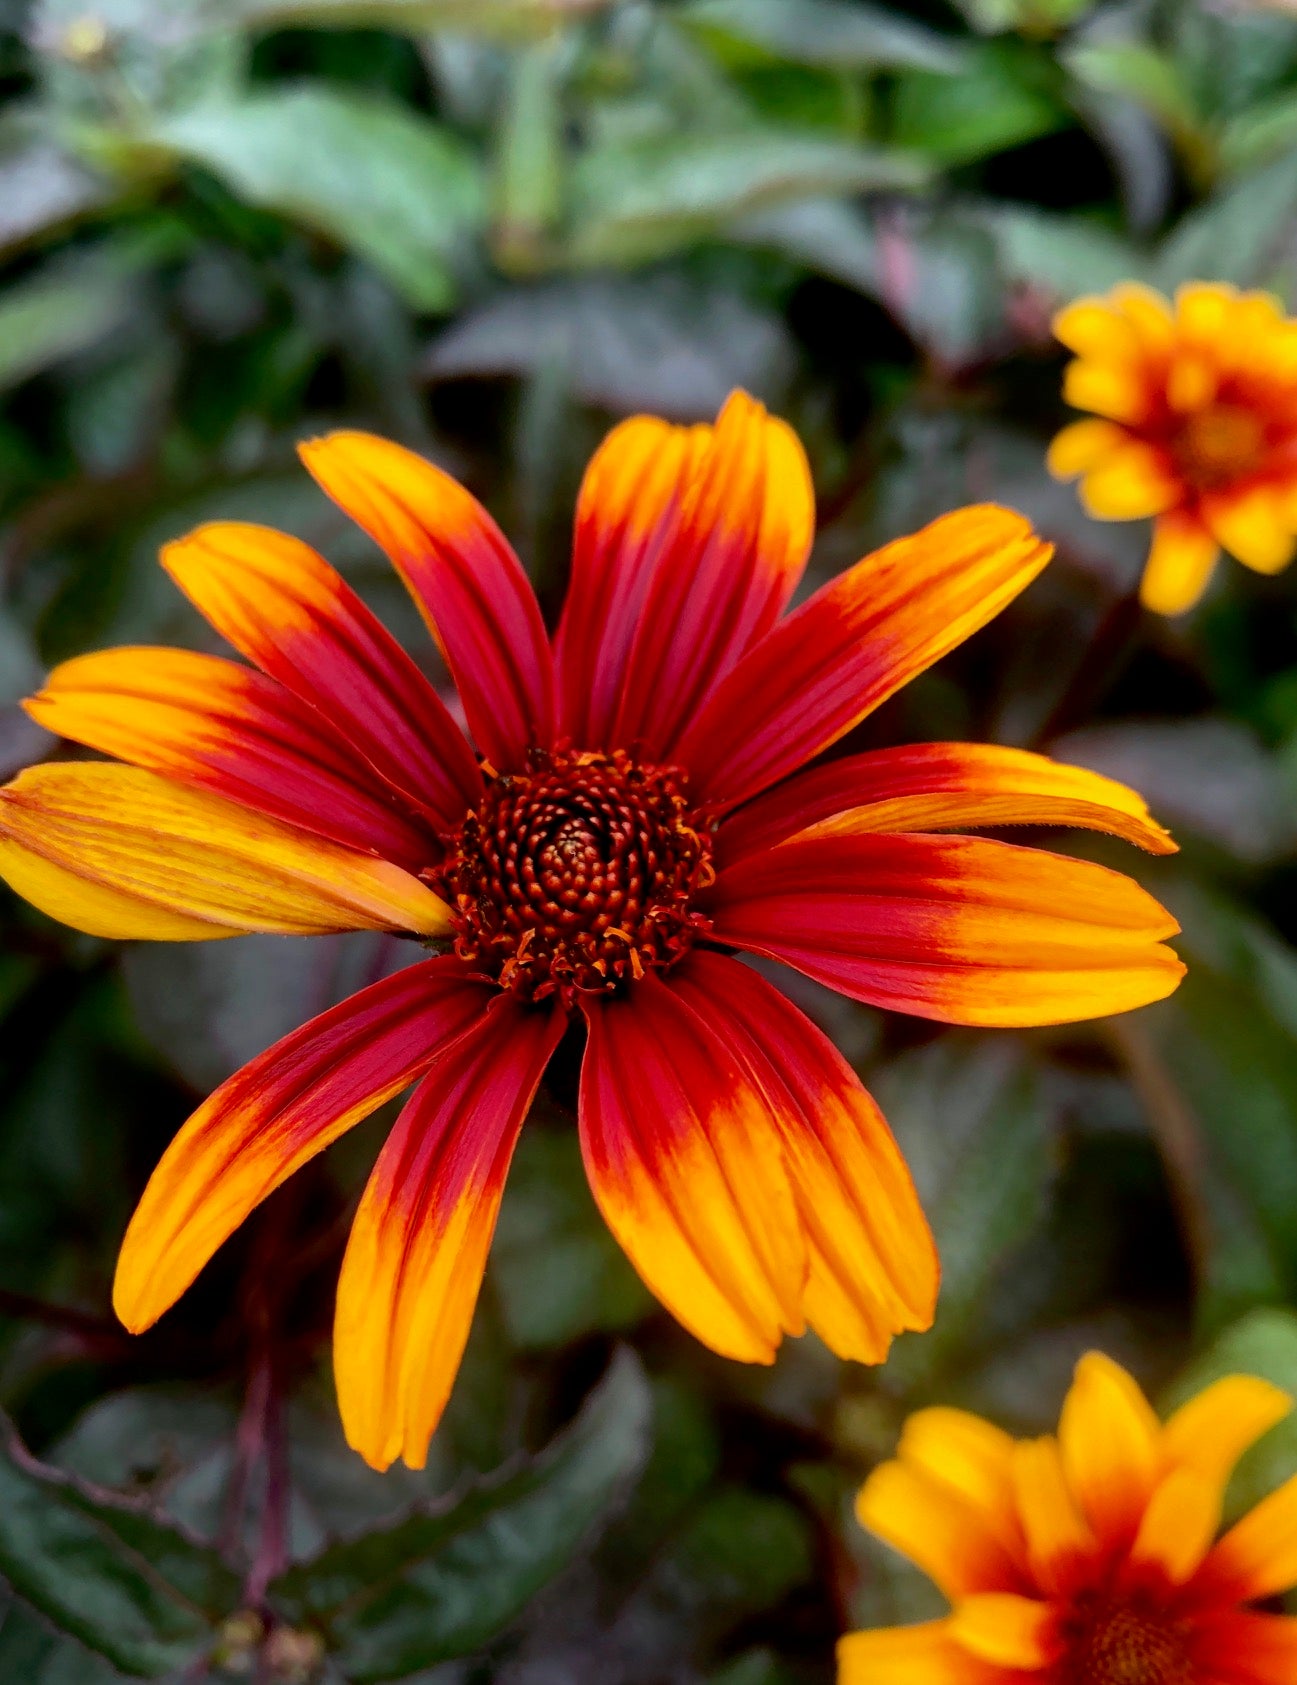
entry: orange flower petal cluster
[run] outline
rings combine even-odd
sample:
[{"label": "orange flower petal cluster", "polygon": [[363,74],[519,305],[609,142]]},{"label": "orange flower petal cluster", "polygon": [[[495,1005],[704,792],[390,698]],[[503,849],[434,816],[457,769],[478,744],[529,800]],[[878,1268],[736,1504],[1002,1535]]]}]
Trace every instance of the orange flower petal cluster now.
[{"label": "orange flower petal cluster", "polygon": [[1289,1396],[1254,1376],[1218,1380],[1161,1423],[1134,1380],[1110,1358],[1091,1352],[1080,1361],[1055,1436],[1016,1442],[992,1424],[956,1409],[926,1409],[908,1419],[896,1459],[877,1468],[860,1493],[856,1510],[863,1525],[921,1567],[952,1603],[948,1617],[922,1625],[852,1633],[839,1642],[839,1685],[1290,1685],[1297,1676],[1297,1620],[1249,1607],[1297,1585],[1297,1478],[1291,1480],[1220,1536],[1224,1489],[1241,1454],[1293,1409]]},{"label": "orange flower petal cluster", "polygon": [[1153,540],[1140,591],[1146,607],[1168,616],[1185,612],[1200,599],[1222,548],[1257,573],[1276,573],[1289,563],[1297,546],[1297,326],[1273,296],[1210,283],[1186,284],[1171,302],[1144,286],[1124,282],[1105,297],[1083,297],[1060,312],[1053,323],[1056,337],[1076,354],[1065,373],[1064,397],[1094,417],[1069,424],[1052,441],[1047,464],[1058,479],[1081,476],[1080,495],[1089,514],[1109,521],[1154,517]]},{"label": "orange flower petal cluster", "polygon": [[297,1029],[228,1080],[195,1112],[162,1159],[133,1217],[119,1258],[114,1303],[127,1327],[141,1331],[169,1308],[253,1207],[342,1132],[414,1083],[360,1203],[338,1285],[334,1368],[349,1441],[374,1465],[422,1464],[463,1351],[515,1142],[546,1064],[571,1025],[585,1033],[578,1124],[589,1181],[606,1220],[653,1293],[699,1338],[725,1356],[769,1363],[784,1336],[813,1328],[839,1356],[877,1363],[897,1332],[931,1324],[939,1276],[933,1244],[905,1165],[877,1107],[830,1041],[740,955],[770,956],[857,999],[950,1023],[1027,1026],[1125,1010],[1168,995],[1181,977],[1172,917],[1131,880],[1095,864],[958,833],[1025,822],[1106,830],[1159,854],[1175,847],[1136,794],[1109,779],[1017,750],[942,743],[811,763],[888,697],[993,617],[1045,566],[1050,552],[1020,516],[993,506],[964,509],[867,557],[788,613],[813,542],[809,465],[793,432],[740,392],[709,427],[635,418],[616,428],[590,464],[577,509],[570,591],[552,637],[519,560],[483,507],[431,462],[375,436],[343,432],[302,446],[307,470],[389,557],[436,638],[463,704],[464,732],[429,680],[327,562],[302,542],[261,526],[216,522],[165,548],[163,567],[243,662],[167,649],[118,649],[65,662],[26,707],[48,729],[116,760],[38,765],[0,791],[0,871],[22,895],[64,922],[105,937],[191,939],[375,929],[441,948]]}]

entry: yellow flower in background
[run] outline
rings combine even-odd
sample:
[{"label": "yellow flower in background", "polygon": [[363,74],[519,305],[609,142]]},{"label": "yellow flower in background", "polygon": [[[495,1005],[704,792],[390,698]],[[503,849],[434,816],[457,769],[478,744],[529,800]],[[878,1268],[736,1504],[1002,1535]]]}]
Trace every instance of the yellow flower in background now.
[{"label": "yellow flower in background", "polygon": [[1053,324],[1056,337],[1077,355],[1064,374],[1066,401],[1094,415],[1066,426],[1054,439],[1047,458],[1050,471],[1060,480],[1081,476],[1080,497],[1090,515],[1107,521],[1155,517],[1154,535],[1139,594],[1146,607],[1169,616],[1187,611],[1202,597],[1222,548],[1259,573],[1276,573],[1288,564],[1297,545],[1297,325],[1274,296],[1206,282],[1181,286],[1173,302],[1140,284],[1122,283],[1105,298],[1082,297],[1059,313]]},{"label": "yellow flower in background", "polygon": [[978,1417],[944,1408],[922,1410],[906,1423],[896,1459],[877,1468],[860,1493],[856,1510],[863,1525],[925,1570],[953,1605],[947,1618],[925,1624],[849,1634],[839,1644],[839,1685],[1292,1685],[1297,1679],[1297,1619],[1248,1607],[1297,1586],[1297,1477],[1282,1486],[1218,1538],[1224,1489],[1241,1454],[1292,1409],[1292,1399],[1260,1378],[1233,1376],[1214,1383],[1161,1424],[1134,1380],[1112,1360],[1094,1352],[1081,1359],[1055,1436],[1020,1442]]}]

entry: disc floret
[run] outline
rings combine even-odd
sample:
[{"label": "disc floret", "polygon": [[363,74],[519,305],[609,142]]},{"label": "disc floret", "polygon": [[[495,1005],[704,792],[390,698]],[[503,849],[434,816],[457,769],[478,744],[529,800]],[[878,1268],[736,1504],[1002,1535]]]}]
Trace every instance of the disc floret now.
[{"label": "disc floret", "polygon": [[1060,1668],[1060,1685],[1179,1685],[1190,1677],[1183,1626],[1156,1600],[1138,1596],[1081,1592],[1060,1624],[1065,1649]]},{"label": "disc floret", "polygon": [[605,994],[676,962],[711,924],[694,902],[714,880],[710,826],[690,808],[683,771],[641,763],[625,751],[591,752],[570,750],[533,751],[523,772],[488,776],[485,798],[450,839],[444,864],[431,874],[434,885],[454,910],[456,954],[529,1002],[558,996],[569,1008],[580,994]]},{"label": "disc floret", "polygon": [[1245,479],[1262,467],[1274,447],[1263,415],[1247,404],[1222,402],[1190,415],[1172,430],[1170,441],[1171,455],[1188,484],[1208,492]]}]

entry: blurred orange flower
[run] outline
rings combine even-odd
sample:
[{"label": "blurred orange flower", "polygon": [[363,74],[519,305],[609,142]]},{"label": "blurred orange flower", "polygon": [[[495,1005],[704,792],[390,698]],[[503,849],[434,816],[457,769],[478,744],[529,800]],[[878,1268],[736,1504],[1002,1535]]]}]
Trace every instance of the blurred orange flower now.
[{"label": "blurred orange flower", "polygon": [[1132,1378],[1112,1360],[1094,1352],[1081,1359],[1055,1437],[1016,1442],[992,1424],[954,1409],[924,1409],[907,1422],[896,1459],[877,1468],[860,1493],[856,1510],[863,1525],[921,1567],[951,1601],[951,1615],[929,1624],[854,1633],[839,1642],[839,1685],[1291,1685],[1297,1678],[1297,1620],[1248,1607],[1297,1585],[1297,1478],[1287,1482],[1218,1539],[1224,1490],[1239,1456],[1293,1408],[1289,1396],[1257,1377],[1231,1376],[1205,1389],[1162,1424]]},{"label": "blurred orange flower", "polygon": [[1204,592],[1222,547],[1255,572],[1274,573],[1287,566],[1297,545],[1297,321],[1286,317],[1277,298],[1213,283],[1186,284],[1171,302],[1142,285],[1124,282],[1105,297],[1081,298],[1060,312],[1053,323],[1056,337],[1077,355],[1065,372],[1066,401],[1096,417],[1068,424],[1053,440],[1047,459],[1057,478],[1081,476],[1080,495],[1089,514],[1108,521],[1155,517],[1154,534],[1140,593],[1146,607],[1168,616],[1189,610]]},{"label": "blurred orange flower", "polygon": [[829,1040],[735,951],[766,955],[860,1000],[954,1023],[1016,1025],[1067,1021],[1132,1008],[1172,992],[1184,968],[1164,942],[1176,922],[1134,882],[1097,864],[945,831],[1031,822],[1106,830],[1162,854],[1175,847],[1135,793],[1093,773],[1009,748],[940,743],[857,755],[798,770],[1011,601],[1050,555],[1022,517],[993,506],[965,509],[884,547],[786,613],[807,563],[815,515],[809,468],[793,431],[738,393],[709,428],[636,417],[615,429],[591,462],[579,500],[570,590],[552,640],[520,562],[484,508],[440,469],[396,444],[353,432],[302,446],[311,475],[386,551],[437,637],[464,709],[466,737],[429,681],[325,560],[300,541],[263,527],[219,522],[165,548],[173,580],[250,665],[172,649],[117,650],[64,663],[27,707],[50,730],[131,764],[64,762],[31,768],[0,793],[0,870],[21,894],[63,921],[100,936],[186,939],[378,929],[444,948],[326,1012],[232,1076],[190,1119],[157,1167],[122,1245],[114,1301],[128,1328],[145,1329],[183,1293],[222,1241],[289,1174],[413,1081],[419,1084],[384,1147],[356,1217],[339,1282],[334,1350],[340,1405],[350,1442],[374,1464],[421,1463],[462,1355],[517,1134],[543,1072],[570,1025],[586,1032],[577,1118],[591,1187],[605,1218],[648,1285],[683,1324],[724,1356],[769,1363],[783,1336],[812,1326],[839,1356],[880,1362],[895,1332],[929,1326],[938,1289],[935,1251],[904,1163],[877,1107]]}]

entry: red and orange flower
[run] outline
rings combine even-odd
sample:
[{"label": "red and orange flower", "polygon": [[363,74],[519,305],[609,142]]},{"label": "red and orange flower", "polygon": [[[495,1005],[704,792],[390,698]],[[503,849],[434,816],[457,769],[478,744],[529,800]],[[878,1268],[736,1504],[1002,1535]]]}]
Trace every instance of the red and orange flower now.
[{"label": "red and orange flower", "polygon": [[1081,1360],[1055,1436],[1018,1443],[990,1423],[958,1410],[922,1410],[907,1422],[896,1459],[873,1472],[856,1506],[862,1524],[920,1566],[950,1600],[953,1613],[938,1622],[849,1634],[839,1645],[839,1685],[1291,1685],[1297,1677],[1297,1619],[1247,1607],[1297,1585],[1297,1477],[1285,1484],[1218,1538],[1226,1485],[1241,1454],[1293,1409],[1289,1396],[1255,1376],[1231,1376],[1210,1386],[1161,1424],[1134,1380],[1112,1360],[1093,1352]]},{"label": "red and orange flower", "polygon": [[1079,298],[1056,316],[1053,332],[1076,356],[1065,373],[1064,397],[1077,408],[1094,412],[1094,418],[1072,422],[1054,438],[1047,461],[1058,478],[1081,476],[1081,501],[1096,519],[1121,520],[1155,516],[1152,545],[1139,592],[1146,607],[1166,615],[1180,614],[1195,605],[1206,588],[1222,547],[1257,573],[1276,573],[1289,563],[1297,546],[1297,321],[1285,317],[1280,300],[1260,292],[1241,293],[1224,284],[1194,283],[1180,288],[1173,302],[1136,283],[1124,283],[1105,297]]},{"label": "red and orange flower", "polygon": [[570,591],[552,642],[519,562],[486,512],[445,473],[394,443],[343,432],[302,447],[313,477],[386,551],[433,629],[464,706],[467,739],[427,679],[326,562],[301,542],[257,525],[211,524],[163,551],[170,576],[251,666],[182,651],[127,648],[66,662],[27,707],[49,729],[129,764],[67,762],[30,768],[0,794],[0,869],[20,893],[63,921],[102,936],[186,939],[379,928],[446,946],[295,1031],[224,1084],[185,1125],[152,1177],[124,1240],[114,1298],[126,1326],[143,1330],[171,1305],[254,1205],[352,1124],[416,1081],[362,1198],[341,1272],[334,1344],[339,1401],[350,1442],[373,1464],[422,1463],[464,1346],[514,1143],[546,1064],[571,1023],[585,1028],[578,1129],[600,1210],[651,1290],[699,1338],[728,1357],[768,1363],[784,1335],[812,1327],[842,1357],[879,1362],[896,1332],[930,1325],[939,1271],[907,1170],[878,1110],[832,1043],[735,952],[777,959],[860,1000],[950,1022],[1022,1026],[1121,1011],[1167,995],[1181,977],[1170,916],[1133,882],[1100,866],[994,841],[932,833],[1029,821],[1104,829],[1159,853],[1174,847],[1134,793],[1097,775],[1012,749],[935,744],[850,756],[793,776],[902,685],[990,619],[1042,569],[1050,553],[1020,517],[998,507],[969,508],[884,547],[786,614],[813,539],[813,495],[803,451],[789,428],[737,393],[711,428],[637,418],[617,427],[591,463],[579,501]]}]

